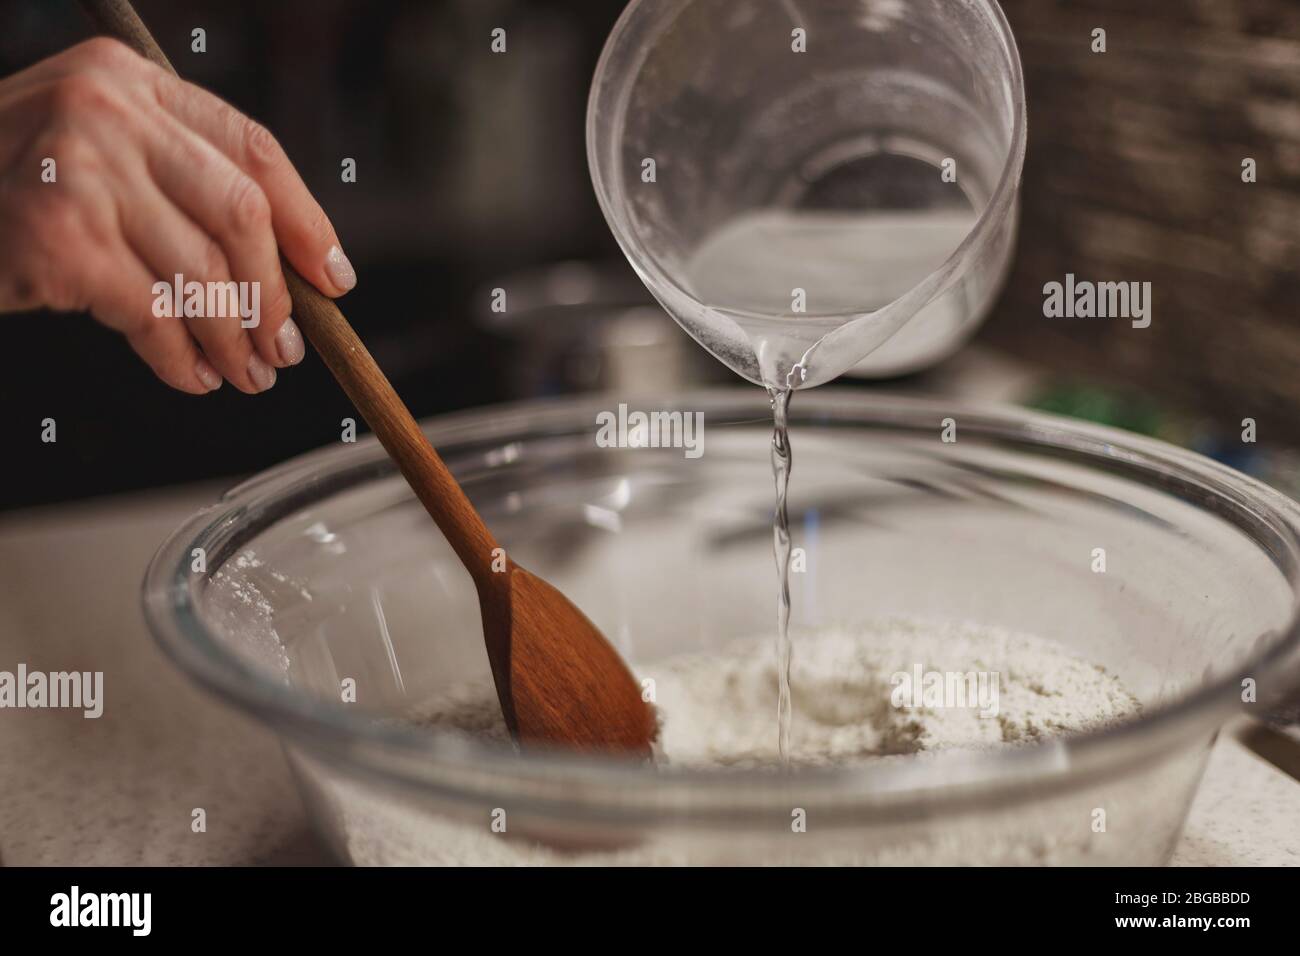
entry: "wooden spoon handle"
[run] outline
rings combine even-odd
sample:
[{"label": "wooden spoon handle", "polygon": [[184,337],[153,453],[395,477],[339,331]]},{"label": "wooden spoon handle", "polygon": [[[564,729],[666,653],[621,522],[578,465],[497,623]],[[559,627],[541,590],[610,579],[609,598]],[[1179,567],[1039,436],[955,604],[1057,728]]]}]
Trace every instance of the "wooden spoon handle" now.
[{"label": "wooden spoon handle", "polygon": [[176,71],[128,0],[81,0],[81,5],[94,23],[98,31],[118,39],[141,55],[175,75]]},{"label": "wooden spoon handle", "polygon": [[[410,413],[334,301],[319,291],[282,258],[282,267],[299,326],[399,468],[464,565],[477,580],[490,573],[495,540]],[[117,38],[145,57],[175,75],[173,67],[128,0],[80,0],[99,31]]]},{"label": "wooden spoon handle", "polygon": [[476,578],[491,574],[492,553],[498,544],[446,466],[335,302],[322,294],[282,259],[284,274],[293,303],[296,320],[345,393],[361,413],[468,570]]}]

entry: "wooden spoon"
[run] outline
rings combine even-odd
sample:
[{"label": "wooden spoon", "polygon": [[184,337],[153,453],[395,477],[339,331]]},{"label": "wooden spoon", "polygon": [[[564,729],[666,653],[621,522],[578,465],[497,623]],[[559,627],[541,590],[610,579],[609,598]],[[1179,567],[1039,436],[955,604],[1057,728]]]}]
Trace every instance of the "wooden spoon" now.
[{"label": "wooden spoon", "polygon": [[[595,626],[555,588],[508,559],[334,301],[320,293],[281,258],[298,325],[391,456],[472,577],[478,594],[486,647],[502,711],[510,732],[523,745],[546,744],[592,751],[615,751],[648,756],[657,723],[629,669]],[[117,38],[170,73],[176,72],[127,0],[81,0],[99,30]]]}]

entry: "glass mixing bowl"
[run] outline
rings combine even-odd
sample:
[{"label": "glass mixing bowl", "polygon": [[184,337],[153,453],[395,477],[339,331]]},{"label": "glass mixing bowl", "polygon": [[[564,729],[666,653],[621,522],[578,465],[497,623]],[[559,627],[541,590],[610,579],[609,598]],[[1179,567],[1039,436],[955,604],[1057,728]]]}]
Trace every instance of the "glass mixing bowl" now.
[{"label": "glass mixing bowl", "polygon": [[[374,440],[316,451],[245,482],[173,533],[147,571],[146,616],[163,647],[185,671],[278,732],[314,823],[339,858],[356,863],[1163,863],[1172,851],[1219,725],[1235,712],[1266,707],[1296,684],[1300,668],[1297,598],[1300,508],[1269,488],[1206,459],[1155,441],[1030,412],[818,390],[793,401],[791,522],[809,567],[794,583],[794,627],[895,616],[980,622],[1047,637],[1117,676],[1142,703],[1141,713],[1115,727],[1028,744],[785,772],[693,769],[513,749],[404,720],[410,706],[464,680],[488,676],[472,582]],[[560,586],[639,669],[672,655],[759,635],[754,654],[770,654],[776,602],[771,540],[770,411],[759,389],[694,394],[630,406],[704,413],[703,455],[691,459],[681,449],[597,447],[597,414],[618,408],[604,396],[483,410],[431,420],[425,429],[502,543],[519,562]],[[1094,548],[1106,549],[1107,571],[1094,573]],[[941,441],[942,422],[952,418],[957,441]]]}]

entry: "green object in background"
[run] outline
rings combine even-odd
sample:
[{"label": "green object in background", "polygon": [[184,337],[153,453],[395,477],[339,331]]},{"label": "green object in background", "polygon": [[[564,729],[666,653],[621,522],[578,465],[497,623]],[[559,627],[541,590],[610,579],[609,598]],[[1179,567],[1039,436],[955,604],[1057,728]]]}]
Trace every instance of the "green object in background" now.
[{"label": "green object in background", "polygon": [[1048,386],[1029,396],[1024,405],[1043,411],[1093,422],[1160,439],[1210,457],[1228,466],[1258,478],[1300,501],[1300,449],[1266,443],[1248,444],[1242,442],[1238,433],[1214,427],[1166,408],[1150,398],[1124,391],[1079,382]]},{"label": "green object in background", "polygon": [[1085,384],[1054,385],[1033,397],[1027,402],[1029,407],[1052,413],[1090,421],[1181,444],[1180,438],[1186,437],[1187,430],[1171,416],[1164,413],[1156,403],[1145,398]]}]

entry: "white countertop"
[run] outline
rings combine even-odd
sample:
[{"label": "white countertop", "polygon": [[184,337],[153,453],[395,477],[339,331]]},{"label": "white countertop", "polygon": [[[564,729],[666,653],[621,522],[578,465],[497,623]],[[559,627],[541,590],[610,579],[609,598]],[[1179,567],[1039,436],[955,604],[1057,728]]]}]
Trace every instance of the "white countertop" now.
[{"label": "white countertop", "polygon": [[[195,509],[214,500],[229,481],[0,516],[0,576],[7,596],[0,612],[0,669],[11,670],[24,661],[30,669],[104,671],[104,712],[97,720],[69,710],[0,710],[0,860],[9,865],[64,864],[111,865],[221,864],[323,862],[329,858],[316,846],[275,736],[189,682],[165,657],[146,630],[139,604],[140,585],[147,562],[162,539]],[[207,833],[191,832],[192,810],[206,810]]]},{"label": "white countertop", "polygon": [[[159,542],[191,512],[215,499],[230,481],[124,496],[0,516],[0,579],[6,596],[0,610],[0,669],[104,671],[104,714],[96,720],[68,710],[0,710],[0,860],[9,865],[309,864],[330,862],[310,830],[275,735],[193,685],[162,655],[145,628],[137,596],[145,567]],[[1230,732],[1221,735],[1173,861],[1177,865],[1300,864],[1300,783],[1253,754]],[[192,811],[206,810],[207,833],[191,832]]]}]

